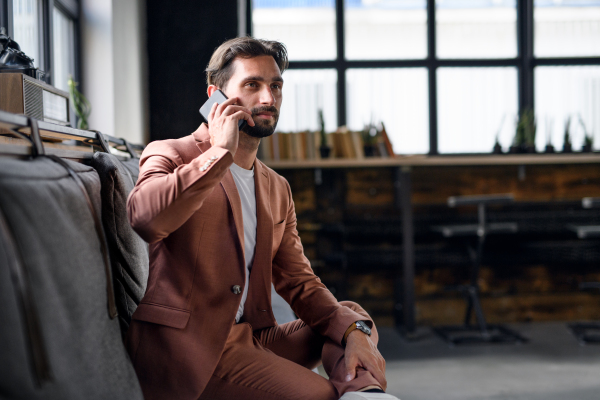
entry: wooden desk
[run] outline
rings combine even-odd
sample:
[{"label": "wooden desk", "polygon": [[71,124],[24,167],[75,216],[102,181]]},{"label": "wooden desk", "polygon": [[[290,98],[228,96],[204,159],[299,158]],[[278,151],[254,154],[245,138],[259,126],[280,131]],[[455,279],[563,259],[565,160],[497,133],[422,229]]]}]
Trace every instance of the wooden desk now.
[{"label": "wooden desk", "polygon": [[292,161],[268,161],[267,165],[276,170],[297,169],[314,169],[316,180],[320,175],[322,169],[339,168],[364,168],[387,167],[395,168],[395,203],[401,209],[403,241],[403,250],[402,271],[395,285],[395,299],[394,318],[396,327],[409,336],[416,331],[415,314],[415,290],[414,286],[415,268],[415,253],[413,215],[411,171],[416,168],[462,166],[515,166],[524,167],[530,165],[551,165],[600,164],[600,153],[558,153],[556,154],[517,154],[495,155],[455,155],[433,156],[420,155],[410,156],[401,156],[394,158],[374,158],[362,160],[337,159]]}]

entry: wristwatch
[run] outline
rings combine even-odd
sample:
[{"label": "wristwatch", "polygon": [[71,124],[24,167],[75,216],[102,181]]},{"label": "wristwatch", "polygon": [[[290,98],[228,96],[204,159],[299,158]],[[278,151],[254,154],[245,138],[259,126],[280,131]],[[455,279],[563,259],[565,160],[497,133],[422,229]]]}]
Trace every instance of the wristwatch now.
[{"label": "wristwatch", "polygon": [[369,336],[371,336],[371,330],[364,321],[358,321],[354,324],[356,324],[356,328]]},{"label": "wristwatch", "polygon": [[342,342],[345,346],[347,338],[351,332],[355,330],[359,330],[365,334],[369,336],[371,336],[371,330],[364,321],[357,321],[351,325],[346,331],[343,337],[343,338]]}]

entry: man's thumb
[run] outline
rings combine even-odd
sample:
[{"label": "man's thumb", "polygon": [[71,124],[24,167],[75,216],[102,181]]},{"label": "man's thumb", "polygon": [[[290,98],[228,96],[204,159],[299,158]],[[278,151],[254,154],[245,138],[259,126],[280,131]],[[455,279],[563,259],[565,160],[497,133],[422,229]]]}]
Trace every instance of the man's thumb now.
[{"label": "man's thumb", "polygon": [[346,382],[350,381],[355,378],[356,372],[356,366],[348,359],[346,359],[346,375],[345,380]]}]

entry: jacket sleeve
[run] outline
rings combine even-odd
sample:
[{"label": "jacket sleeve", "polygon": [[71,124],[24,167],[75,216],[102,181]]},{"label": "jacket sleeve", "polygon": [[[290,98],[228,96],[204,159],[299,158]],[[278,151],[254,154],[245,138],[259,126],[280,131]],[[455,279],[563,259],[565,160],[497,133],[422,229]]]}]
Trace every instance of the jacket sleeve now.
[{"label": "jacket sleeve", "polygon": [[201,154],[188,164],[184,164],[182,159],[177,150],[166,141],[157,141],[149,144],[144,151],[140,160],[140,173],[138,181],[128,198],[127,204],[129,221],[135,231],[148,243],[153,243],[163,239],[181,226],[202,206],[203,202],[221,180],[233,162],[233,157],[230,151],[223,148],[214,146]]},{"label": "jacket sleeve", "polygon": [[[289,185],[286,180],[289,202],[287,215],[284,223],[286,224],[280,246],[273,260],[272,273],[273,282],[276,290],[290,305],[297,315],[313,329],[337,343],[341,343],[345,332],[351,324],[365,318],[347,307],[341,305],[328,289],[314,273],[307,258],[305,257],[297,229],[297,219]],[[367,320],[367,324],[372,327],[372,320]]]}]

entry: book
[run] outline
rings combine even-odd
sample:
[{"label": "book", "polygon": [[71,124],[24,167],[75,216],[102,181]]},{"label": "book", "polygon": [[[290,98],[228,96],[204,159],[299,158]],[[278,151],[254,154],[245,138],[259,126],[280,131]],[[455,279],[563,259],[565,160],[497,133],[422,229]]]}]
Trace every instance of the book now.
[{"label": "book", "polygon": [[362,138],[361,132],[353,131],[349,133],[351,134],[352,142],[354,148],[355,154],[357,159],[361,160],[364,159],[364,146]]},{"label": "book", "polygon": [[393,147],[390,141],[388,136],[383,122],[381,122],[381,135],[388,155],[393,158],[395,155],[393,149]]}]

